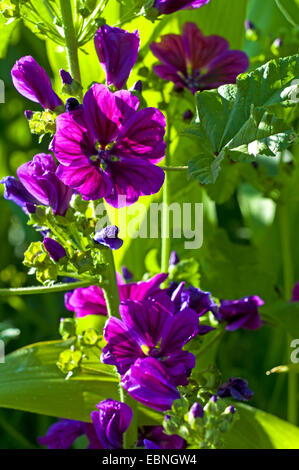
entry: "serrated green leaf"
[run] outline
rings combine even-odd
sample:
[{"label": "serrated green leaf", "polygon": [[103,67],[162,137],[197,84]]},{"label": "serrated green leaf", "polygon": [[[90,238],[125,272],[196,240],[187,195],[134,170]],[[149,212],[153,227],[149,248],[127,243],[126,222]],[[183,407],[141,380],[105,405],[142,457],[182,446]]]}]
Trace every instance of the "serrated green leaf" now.
[{"label": "serrated green leaf", "polygon": [[258,155],[273,156],[288,147],[294,140],[296,135],[290,123],[276,116],[277,106],[291,107],[296,106],[295,98],[297,91],[297,82],[293,82],[299,76],[299,55],[271,61],[254,71],[247,74],[243,74],[238,77],[236,85],[221,86],[218,90],[206,91],[197,94],[197,119],[185,132],[185,136],[195,137],[198,145],[198,155],[192,159],[189,165],[190,174],[204,184],[215,183],[220,169],[220,162],[227,157],[237,162],[253,161]]}]

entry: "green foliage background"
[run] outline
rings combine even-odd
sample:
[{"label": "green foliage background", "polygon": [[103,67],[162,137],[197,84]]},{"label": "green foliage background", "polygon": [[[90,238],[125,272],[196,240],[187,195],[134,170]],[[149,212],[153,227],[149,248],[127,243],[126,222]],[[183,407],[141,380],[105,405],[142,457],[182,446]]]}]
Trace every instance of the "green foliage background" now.
[{"label": "green foliage background", "polygon": [[[280,298],[283,287],[281,254],[277,218],[273,204],[245,182],[237,186],[240,181],[232,168],[226,181],[215,187],[209,187],[207,196],[195,179],[181,185],[182,176],[173,174],[171,178],[173,202],[204,202],[204,244],[200,250],[185,253],[179,240],[173,240],[173,246],[181,255],[196,258],[200,266],[202,288],[210,290],[217,297],[236,298],[243,295],[258,294],[270,305]],[[139,68],[143,65],[151,67],[155,60],[148,50],[148,42],[159,37],[161,33],[179,31],[184,21],[196,21],[205,34],[218,34],[228,38],[232,48],[244,48],[252,58],[265,53],[261,45],[278,37],[289,25],[278,9],[274,0],[254,0],[219,0],[212,0],[208,6],[195,12],[183,12],[164,18],[157,27],[142,18],[126,26],[131,30],[137,27],[141,32],[143,64],[138,64],[130,80],[129,85],[137,81]],[[26,109],[40,109],[21,97],[11,85],[10,71],[15,61],[22,56],[30,54],[55,78],[57,91],[60,86],[57,76],[59,69],[66,66],[63,52],[54,44],[37,39],[30,30],[19,24],[15,27],[0,25],[0,78],[5,82],[6,102],[0,105],[0,177],[15,174],[17,167],[41,151],[47,151],[47,140],[40,146],[30,134],[22,112]],[[226,381],[229,376],[245,377],[255,393],[252,405],[286,420],[287,391],[285,375],[266,376],[266,371],[276,365],[287,362],[287,330],[294,338],[299,330],[299,309],[294,308],[290,322],[275,329],[267,325],[253,333],[239,331],[226,335],[216,359]],[[33,342],[58,339],[57,329],[59,318],[66,315],[61,294],[39,296],[0,298],[0,321],[20,330],[20,336],[7,344],[7,353]],[[34,231],[26,225],[26,217],[16,206],[0,198],[0,248],[0,287],[15,287],[33,284],[34,280],[27,277],[21,263],[26,246],[38,239]],[[52,419],[46,416],[0,409],[0,449],[37,447],[36,437],[45,433]],[[118,268],[125,263],[138,280],[151,262],[146,256],[152,248],[160,249],[155,240],[126,240],[117,257]],[[79,56],[84,85],[105,79],[91,42]],[[299,220],[298,197],[298,177],[290,188],[293,204],[290,208],[293,258],[296,269],[296,279],[299,279],[299,252],[297,237]],[[192,152],[192,143],[186,139],[175,139],[173,164],[187,164],[182,158]],[[244,18],[250,18],[261,32],[261,41],[254,43],[244,40]],[[111,25],[124,15],[124,10],[116,1],[110,0],[108,19]],[[160,98],[156,92],[146,91],[145,97],[150,105],[156,105]],[[180,103],[180,116],[188,107],[188,101]],[[214,207],[209,197],[216,198],[219,203]],[[220,186],[225,195],[216,193]],[[10,37],[6,49],[5,44],[9,32]],[[258,433],[258,428],[247,432]],[[270,53],[263,61],[273,57]],[[279,431],[279,421],[274,424]],[[231,441],[228,446],[238,445]],[[12,384],[11,394],[15,391]]]}]

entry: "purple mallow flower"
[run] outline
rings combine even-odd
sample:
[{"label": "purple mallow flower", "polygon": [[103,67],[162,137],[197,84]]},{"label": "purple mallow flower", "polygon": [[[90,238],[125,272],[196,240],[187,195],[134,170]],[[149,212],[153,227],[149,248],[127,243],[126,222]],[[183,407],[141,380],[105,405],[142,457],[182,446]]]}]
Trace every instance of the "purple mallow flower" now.
[{"label": "purple mallow flower", "polygon": [[136,361],[122,378],[122,385],[129,394],[136,400],[143,404],[160,411],[165,411],[170,409],[173,401],[180,398],[180,394],[165,372],[165,369],[159,360],[150,357],[143,359],[137,359]]},{"label": "purple mallow flower", "polygon": [[147,449],[180,449],[184,448],[185,444],[184,439],[179,436],[174,434],[170,435],[166,434],[162,426],[146,426],[139,432],[139,437],[138,448],[143,446]]},{"label": "purple mallow flower", "polygon": [[85,434],[89,441],[88,449],[117,449],[122,448],[123,433],[128,429],[132,418],[132,409],[126,404],[111,399],[107,399],[96,405],[97,411],[93,411],[91,414],[92,423],[88,423],[74,420],[62,419],[52,425],[49,429],[46,436],[38,438],[39,445],[46,446],[50,449],[66,449],[70,448],[77,438]]},{"label": "purple mallow flower", "polygon": [[254,330],[259,328],[263,325],[258,311],[258,307],[263,305],[264,301],[258,296],[249,296],[238,300],[225,300],[221,301],[219,309],[214,313],[219,322],[227,322],[226,329],[228,331],[233,331],[242,328],[249,330]]},{"label": "purple mallow flower", "polygon": [[192,310],[187,308],[174,315],[167,305],[151,300],[140,302],[129,300],[121,303],[120,308],[121,320],[114,317],[108,319],[104,328],[103,333],[107,344],[103,349],[101,359],[103,363],[115,365],[121,375],[125,374],[138,358],[142,359],[149,357],[157,359],[162,365],[166,373],[175,385],[187,385],[187,379],[195,365],[195,358],[193,354],[182,349],[185,344],[198,334],[198,315]]},{"label": "purple mallow flower", "polygon": [[221,398],[230,397],[230,396],[238,400],[245,401],[250,400],[253,396],[253,391],[248,388],[248,383],[245,379],[239,378],[231,377],[227,382],[219,387],[218,394]]},{"label": "purple mallow flower", "polygon": [[50,206],[55,214],[64,215],[69,207],[69,203],[73,193],[73,190],[58,179],[56,175],[57,166],[51,154],[38,154],[30,161],[24,164],[18,168],[17,173],[19,181],[13,177],[6,177],[0,182],[5,185],[5,191],[4,196],[6,200],[11,200],[22,208],[27,212],[31,213],[35,211],[35,205],[41,205]]},{"label": "purple mallow flower", "polygon": [[107,399],[96,405],[98,410],[91,413],[92,421],[99,441],[104,449],[118,449],[122,448],[123,435],[130,425],[133,415],[131,408],[126,404],[111,399]]},{"label": "purple mallow flower", "polygon": [[70,448],[77,438],[83,435],[87,436],[89,440],[89,449],[102,449],[102,446],[98,440],[93,424],[74,420],[65,419],[61,419],[50,427],[46,435],[38,438],[38,441],[41,446],[46,446],[50,449],[66,449]]},{"label": "purple mallow flower", "polygon": [[33,57],[29,56],[25,56],[16,62],[11,72],[13,84],[19,93],[31,101],[40,103],[43,108],[53,110],[58,106],[62,105],[62,101],[53,90],[51,82],[45,70],[37,63]]},{"label": "purple mallow flower", "polygon": [[140,43],[139,34],[137,30],[132,33],[116,27],[111,27],[107,25],[103,25],[96,33],[94,39],[95,46],[101,65],[105,72],[107,85],[113,85],[118,89],[122,89],[125,85],[137,58]]},{"label": "purple mallow flower", "polygon": [[123,244],[123,240],[119,239],[118,236],[119,230],[117,226],[113,225],[114,226],[108,226],[99,231],[96,231],[94,238],[94,241],[99,244],[101,244],[108,247],[113,250],[116,250],[120,248]]},{"label": "purple mallow flower", "polygon": [[85,94],[83,106],[72,112],[62,114],[56,118],[56,133],[52,143],[52,148],[56,157],[61,164],[58,169],[57,174],[62,181],[81,193],[85,199],[99,199],[104,197],[108,203],[115,207],[122,207],[136,202],[141,195],[150,195],[159,191],[164,181],[164,171],[155,164],[164,158],[165,146],[163,139],[165,132],[165,119],[162,113],[156,108],[147,108],[137,111],[140,101],[128,91],[119,91],[113,94],[105,85],[96,84]]},{"label": "purple mallow flower", "polygon": [[[107,315],[107,309],[103,291],[97,286],[91,286],[87,288],[79,288],[67,293],[65,296],[65,305],[68,310],[76,313],[76,317],[83,317],[87,315]],[[143,281],[135,283],[124,284],[122,278],[118,275],[118,283],[120,298],[121,302],[129,299],[133,300],[142,301],[147,299],[159,292],[159,287],[167,278],[167,274],[159,274],[147,281]]]},{"label": "purple mallow flower", "polygon": [[177,89],[187,88],[193,93],[199,91],[213,89],[225,84],[235,83],[237,76],[247,70],[249,63],[247,55],[243,51],[229,49],[229,44],[224,38],[215,35],[209,36],[204,36],[195,23],[185,23],[182,35],[170,34],[162,36],[160,44],[153,42],[150,47],[152,52],[161,62],[161,64],[154,66],[154,72],[163,79],[169,81],[173,81]]},{"label": "purple mallow flower", "polygon": [[154,5],[152,6],[158,10],[160,14],[170,14],[182,9],[194,9],[202,7],[202,6],[207,4],[211,0],[155,0]]},{"label": "purple mallow flower", "polygon": [[44,239],[43,244],[46,250],[49,254],[52,259],[57,262],[62,258],[66,256],[66,252],[62,245],[55,240],[47,237],[45,238]]},{"label": "purple mallow flower", "polygon": [[66,85],[71,85],[73,81],[73,79],[69,72],[65,71],[64,69],[60,69],[60,76],[63,84]]}]

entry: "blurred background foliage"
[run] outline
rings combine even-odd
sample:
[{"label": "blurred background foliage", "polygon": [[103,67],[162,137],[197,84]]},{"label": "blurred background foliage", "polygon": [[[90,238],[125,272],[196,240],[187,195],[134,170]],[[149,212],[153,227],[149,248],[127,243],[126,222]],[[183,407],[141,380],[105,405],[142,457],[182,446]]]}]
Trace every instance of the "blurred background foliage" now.
[{"label": "blurred background foliage", "polygon": [[[229,188],[224,197],[211,187],[206,191],[194,180],[182,184],[182,175],[171,174],[172,202],[204,202],[204,244],[199,250],[185,251],[182,241],[174,238],[173,246],[182,257],[193,257],[199,261],[202,288],[210,290],[217,298],[235,298],[246,295],[258,294],[270,303],[282,297],[283,282],[281,253],[275,204],[243,180],[233,185],[234,173],[233,167],[227,181],[221,182]],[[141,34],[141,50],[138,63],[130,79],[129,86],[141,77],[145,84],[145,98],[150,106],[158,105],[161,100],[160,94],[149,89],[146,68],[150,69],[155,60],[148,48],[148,44],[166,32],[179,32],[184,21],[195,21],[205,34],[218,34],[228,38],[232,48],[243,48],[251,56],[253,68],[273,57],[289,55],[298,51],[299,38],[279,10],[274,0],[229,0],[212,0],[208,6],[198,11],[182,12],[164,18],[154,25],[142,18],[124,26],[131,30],[138,28]],[[64,50],[49,41],[44,42],[23,25],[3,26],[9,28],[10,38],[7,47],[1,38],[4,31],[0,27],[0,78],[5,82],[5,104],[0,104],[0,177],[15,174],[18,166],[42,151],[46,152],[49,141],[45,140],[39,146],[36,138],[30,135],[24,113],[25,108],[39,109],[19,95],[11,84],[10,71],[16,60],[25,55],[31,54],[48,72],[55,84],[56,90],[60,90],[58,70],[66,67]],[[266,376],[266,371],[278,364],[286,362],[287,340],[285,331],[266,326],[255,332],[238,331],[226,335],[218,354],[218,365],[225,381],[230,376],[245,377],[255,393],[252,405],[286,419],[287,379],[282,375]],[[66,315],[62,294],[39,296],[0,298],[0,329],[15,328],[15,335],[7,342],[6,353],[36,341],[56,339],[59,318]],[[24,249],[39,237],[26,223],[26,217],[18,207],[0,197],[0,244],[1,248],[0,269],[0,287],[15,287],[34,284],[22,264]],[[0,448],[21,448],[36,447],[36,437],[45,433],[52,419],[48,417],[0,409]],[[117,255],[118,268],[124,264],[134,273],[135,280],[139,280],[146,270],[154,271],[157,252],[160,248],[157,240],[137,240],[127,240]],[[91,41],[79,55],[84,87],[94,81],[103,81],[104,77]],[[297,237],[299,227],[298,192],[299,179],[293,182],[294,202],[290,209],[291,215],[292,252],[296,271],[296,280],[299,279],[299,252]],[[173,164],[186,164],[186,155],[192,153],[191,142],[176,135],[173,141]],[[111,0],[104,15],[110,24],[114,24],[125,15],[125,8]],[[182,114],[191,106],[185,94],[180,98],[175,127],[181,129],[184,124]],[[255,24],[258,41],[245,39],[244,19],[249,19]],[[225,15],[213,15],[213,6],[218,2],[226,6]],[[279,38],[283,39],[279,47],[272,44]],[[150,198],[141,201],[149,204]],[[219,201],[215,206],[212,197]],[[167,92],[173,90],[170,84]]]}]

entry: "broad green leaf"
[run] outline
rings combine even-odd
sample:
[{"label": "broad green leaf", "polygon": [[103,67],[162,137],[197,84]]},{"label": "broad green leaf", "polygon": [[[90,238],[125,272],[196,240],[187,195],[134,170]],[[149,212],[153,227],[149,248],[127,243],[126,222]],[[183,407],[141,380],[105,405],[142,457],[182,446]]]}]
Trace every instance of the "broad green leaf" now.
[{"label": "broad green leaf", "polygon": [[265,412],[243,404],[236,405],[240,416],[240,420],[236,421],[231,430],[225,436],[225,448],[230,449],[299,449],[299,428],[275,416]]},{"label": "broad green leaf", "polygon": [[198,153],[189,163],[190,174],[204,184],[215,183],[219,173],[220,162],[227,157],[235,162],[246,161],[253,161],[258,155],[273,156],[289,146],[294,140],[295,134],[290,123],[276,116],[277,106],[294,107],[297,90],[297,85],[294,81],[299,75],[299,56],[297,55],[277,60],[273,60],[254,71],[247,74],[243,74],[238,77],[236,85],[227,85],[215,90],[202,92],[197,94],[197,120],[185,132],[186,136],[197,137]]},{"label": "broad green leaf", "polygon": [[[89,359],[82,362],[82,366],[79,373],[67,380],[56,364],[59,354],[70,346],[72,342],[54,341],[34,344],[18,350],[7,356],[5,364],[0,364],[0,407],[9,408],[42,414],[50,416],[66,418],[84,421],[90,421],[90,414],[97,403],[107,398],[119,399],[118,390],[118,381],[112,367],[102,364],[94,354],[90,354]],[[161,422],[160,414],[149,408],[140,405],[138,416],[141,424],[152,424]]]},{"label": "broad green leaf", "polygon": [[290,24],[294,26],[298,26],[299,24],[299,2],[296,0],[275,0],[277,5],[283,14]]},{"label": "broad green leaf", "polygon": [[3,59],[6,55],[7,49],[11,35],[17,24],[17,21],[8,21],[7,19],[0,15],[0,59]]},{"label": "broad green leaf", "polygon": [[268,320],[276,325],[280,326],[286,330],[290,334],[292,338],[299,338],[299,302],[290,302],[280,301],[274,303],[266,304],[260,308],[260,312],[262,316],[266,321]]}]

